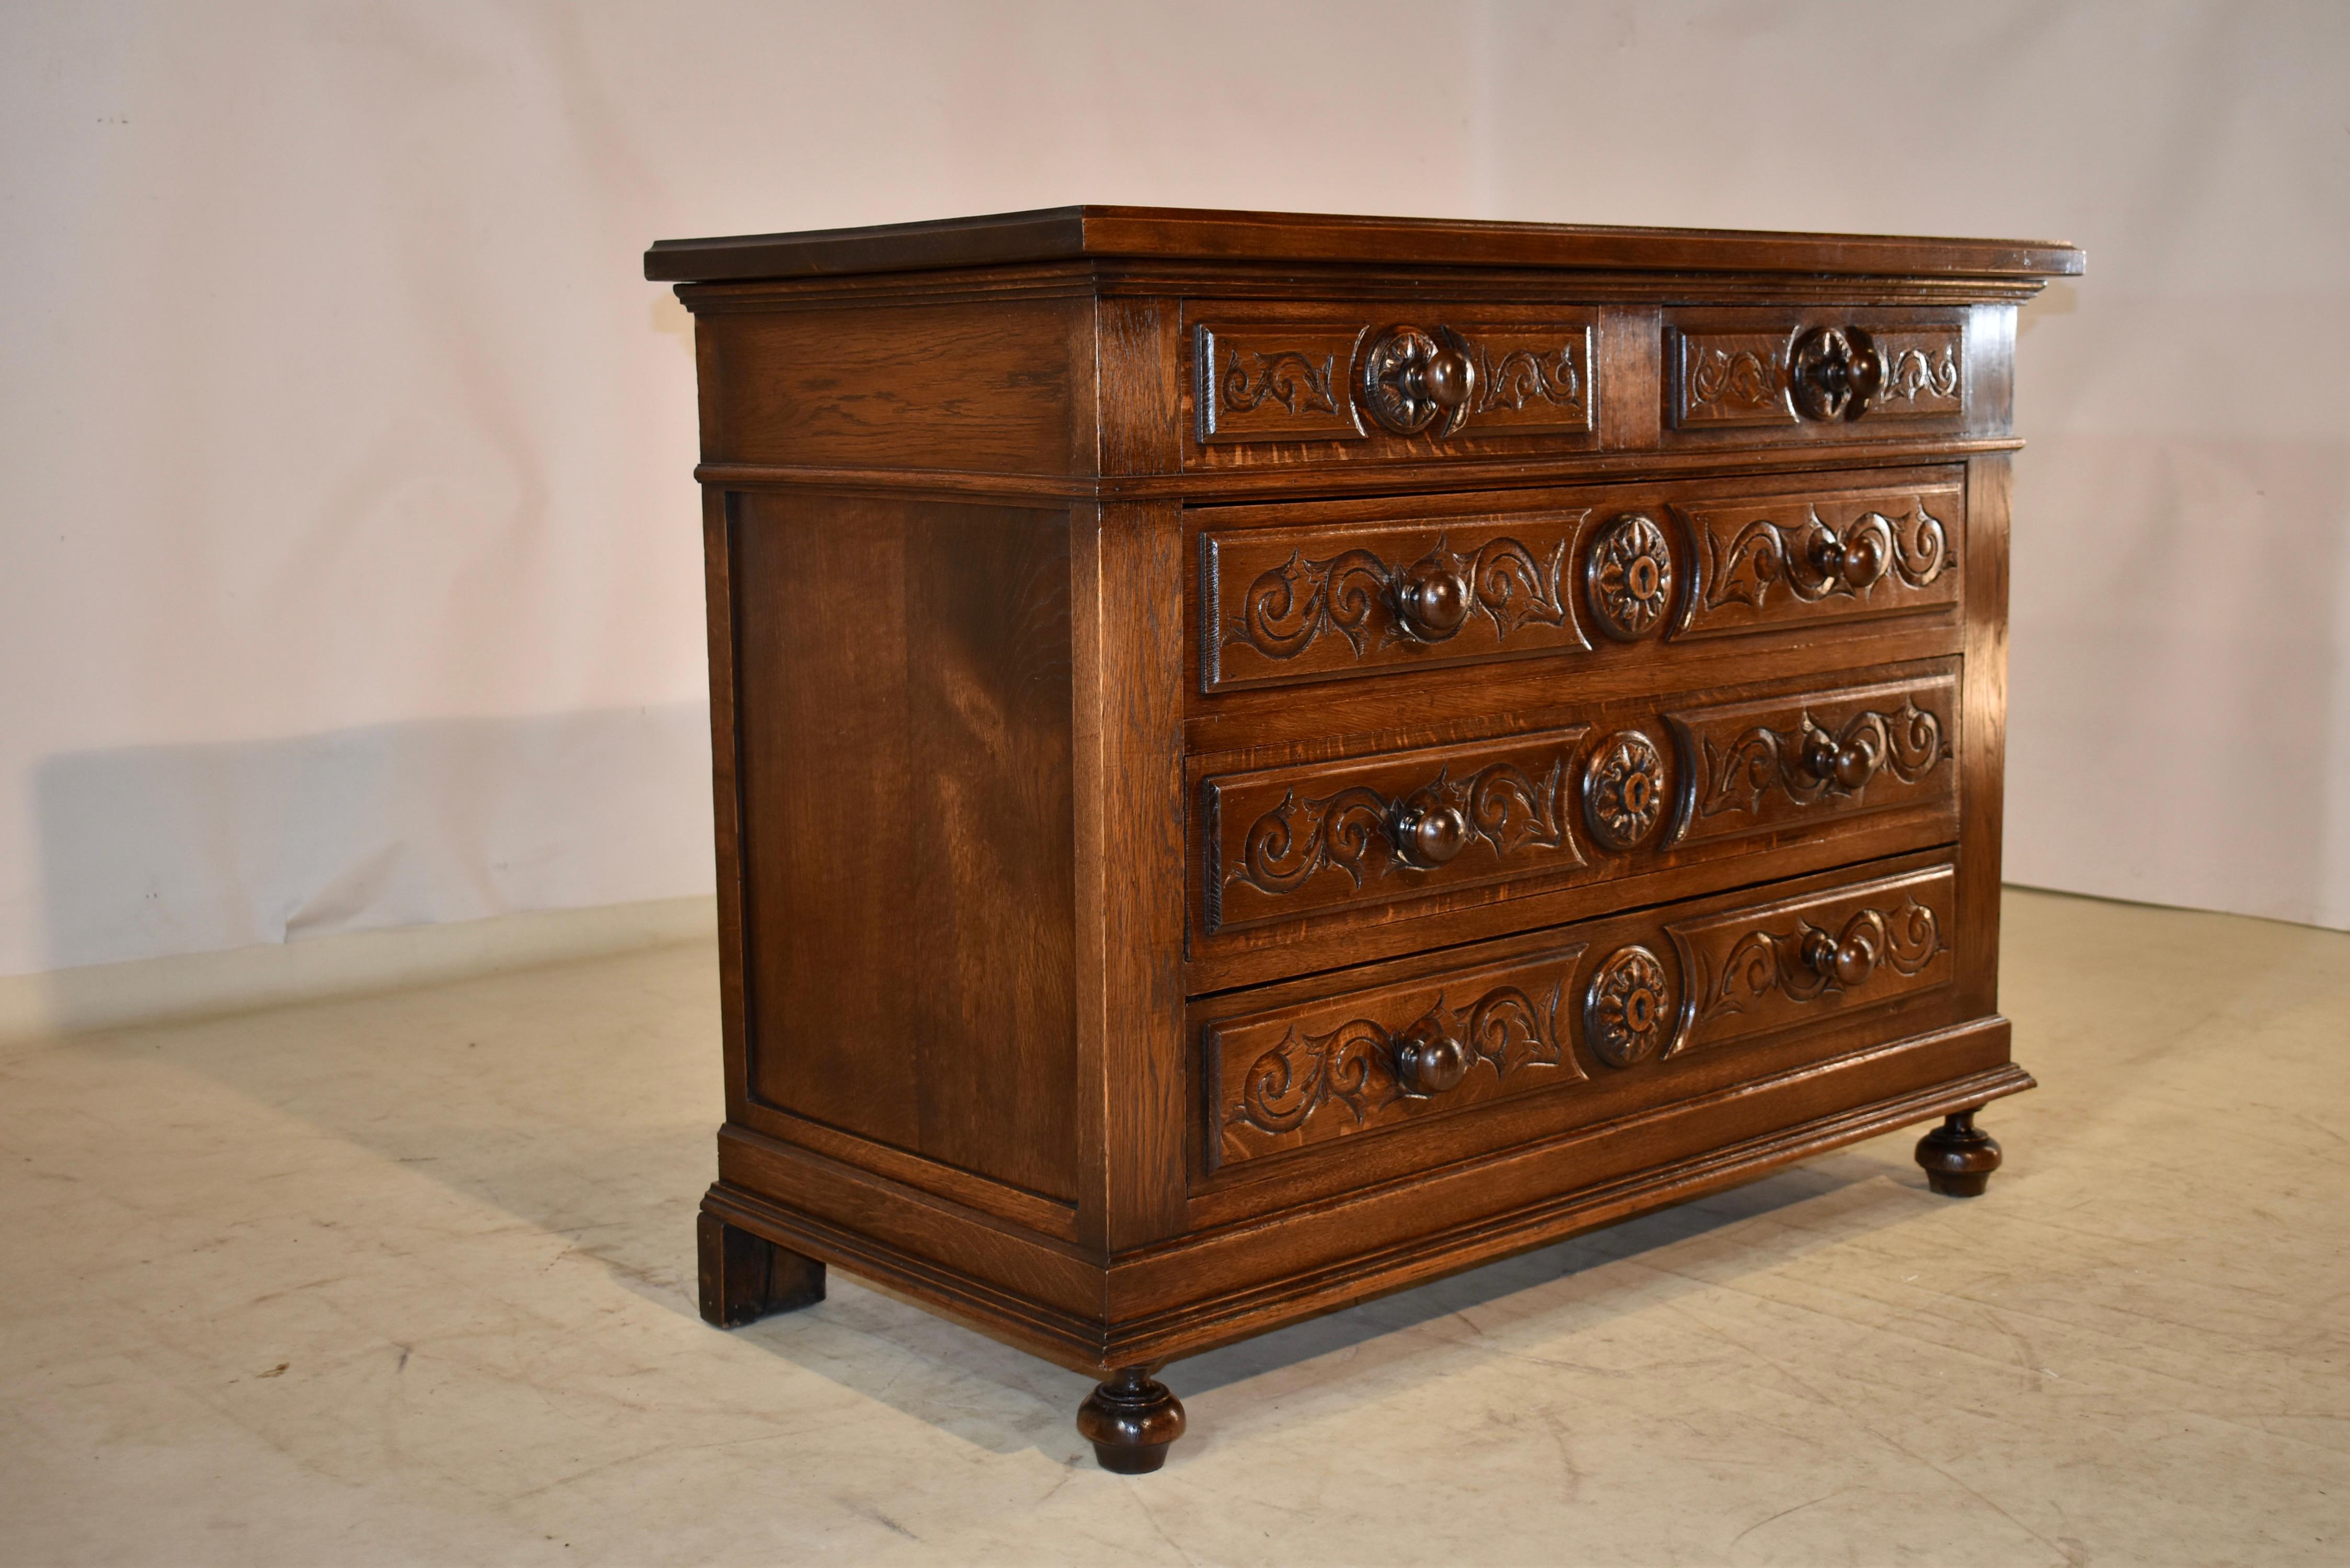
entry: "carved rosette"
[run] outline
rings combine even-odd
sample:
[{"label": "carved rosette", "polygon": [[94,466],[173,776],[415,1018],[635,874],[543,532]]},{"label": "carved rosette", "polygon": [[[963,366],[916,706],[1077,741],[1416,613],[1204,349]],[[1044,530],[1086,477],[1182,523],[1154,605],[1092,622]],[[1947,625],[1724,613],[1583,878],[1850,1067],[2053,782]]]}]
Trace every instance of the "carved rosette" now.
[{"label": "carved rosette", "polygon": [[1596,1056],[1611,1067],[1625,1068],[1658,1055],[1669,1037],[1676,1011],[1672,983],[1660,959],[1647,948],[1635,944],[1618,950],[1607,961],[1588,984],[1585,1012],[1586,1040]]},{"label": "carved rosette", "polygon": [[1516,985],[1490,990],[1465,1008],[1449,1005],[1441,994],[1420,1016],[1395,1029],[1369,1018],[1354,1019],[1323,1033],[1303,1033],[1294,1027],[1250,1065],[1228,1123],[1274,1136],[1295,1132],[1321,1113],[1346,1116],[1357,1127],[1402,1099],[1428,1097],[1407,1087],[1399,1068],[1399,1055],[1414,1038],[1440,1036],[1462,1043],[1471,1072],[1482,1064],[1503,1081],[1531,1067],[1564,1068],[1581,1077],[1561,1048],[1556,1024],[1560,990],[1540,1004]]},{"label": "carved rosette", "polygon": [[1920,974],[1944,948],[1935,911],[1912,898],[1905,898],[1900,906],[1888,911],[1866,907],[1852,914],[1836,932],[1801,919],[1790,933],[1756,929],[1740,940],[1723,960],[1721,976],[1706,995],[1698,1016],[1710,1021],[1776,993],[1791,1002],[1812,1002],[1835,993],[1857,992],[1885,968],[1908,978]]},{"label": "carved rosette", "polygon": [[1417,562],[1394,567],[1370,550],[1354,549],[1318,562],[1294,551],[1287,561],[1257,576],[1223,638],[1225,645],[1245,645],[1268,659],[1295,659],[1327,632],[1344,638],[1358,658],[1399,643],[1441,641],[1460,626],[1431,627],[1428,616],[1410,613],[1421,579],[1440,576],[1466,589],[1461,621],[1480,613],[1490,620],[1498,643],[1528,626],[1560,627],[1568,619],[1561,583],[1566,546],[1563,538],[1546,561],[1539,561],[1523,543],[1509,535],[1492,537],[1469,553],[1455,552],[1440,535],[1433,549]]},{"label": "carved rosette", "polygon": [[1804,527],[1792,532],[1766,518],[1749,523],[1726,547],[1716,542],[1704,603],[1713,609],[1739,600],[1761,609],[1776,584],[1798,600],[1813,604],[1835,596],[1866,599],[1889,576],[1915,590],[1935,582],[1951,565],[1945,524],[1915,504],[1908,514],[1898,520],[1871,510],[1838,529],[1824,522],[1814,509]]},{"label": "carved rosette", "polygon": [[1669,605],[1674,585],[1674,566],[1669,541],[1661,524],[1646,514],[1633,513],[1617,518],[1602,531],[1591,548],[1586,573],[1586,598],[1601,630],[1619,641],[1634,641],[1654,631]]},{"label": "carved rosette", "polygon": [[1609,736],[1593,753],[1586,766],[1583,784],[1586,824],[1595,840],[1604,848],[1619,853],[1633,848],[1649,836],[1662,818],[1669,796],[1666,766],[1661,751],[1643,733],[1634,729]]}]

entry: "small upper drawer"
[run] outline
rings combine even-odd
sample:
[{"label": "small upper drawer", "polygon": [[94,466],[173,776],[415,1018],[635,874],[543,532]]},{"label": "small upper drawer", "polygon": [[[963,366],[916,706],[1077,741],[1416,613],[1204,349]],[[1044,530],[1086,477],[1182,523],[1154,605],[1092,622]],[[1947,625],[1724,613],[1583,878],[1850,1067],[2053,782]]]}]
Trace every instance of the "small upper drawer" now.
[{"label": "small upper drawer", "polygon": [[1693,307],[1666,312],[1662,352],[1665,427],[1678,437],[1749,441],[1757,439],[1859,439],[1959,430],[1964,426],[1969,396],[1966,312],[1814,307],[1794,309]]},{"label": "small upper drawer", "polygon": [[1191,467],[1218,467],[1357,457],[1419,457],[1588,449],[1596,441],[1595,351],[1599,313],[1593,307],[1453,305],[1403,299],[1372,304],[1322,302],[1197,302],[1184,318],[1191,367],[1186,387],[1193,438],[1186,462]]}]

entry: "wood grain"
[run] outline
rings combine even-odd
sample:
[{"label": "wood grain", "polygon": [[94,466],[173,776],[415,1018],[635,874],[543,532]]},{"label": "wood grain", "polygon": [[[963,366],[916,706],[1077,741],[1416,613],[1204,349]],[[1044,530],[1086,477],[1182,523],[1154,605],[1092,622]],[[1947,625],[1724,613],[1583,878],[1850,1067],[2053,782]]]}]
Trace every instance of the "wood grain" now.
[{"label": "wood grain", "polygon": [[2078,251],[2031,243],[1584,228],[1092,207],[868,230],[660,244],[646,258],[696,315],[727,1122],[699,1224],[706,1313],[722,1324],[815,1298],[825,1266],[844,1267],[1101,1381],[1083,1419],[1106,1464],[1151,1469],[1180,1428],[1180,1403],[1149,1376],[1162,1361],[1699,1193],[1911,1121],[1954,1116],[1924,1156],[1944,1189],[1972,1190],[1995,1159],[1965,1113],[2029,1085],[1995,1006],[2015,302],[2083,264]]}]

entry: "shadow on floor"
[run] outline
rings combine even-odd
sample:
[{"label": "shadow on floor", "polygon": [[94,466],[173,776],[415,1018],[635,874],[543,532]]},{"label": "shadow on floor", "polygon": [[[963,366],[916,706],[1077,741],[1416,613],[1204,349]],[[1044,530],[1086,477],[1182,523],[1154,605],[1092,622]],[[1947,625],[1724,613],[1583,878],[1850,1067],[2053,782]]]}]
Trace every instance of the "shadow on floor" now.
[{"label": "shadow on floor", "polygon": [[[669,1312],[698,1320],[692,1215],[712,1170],[712,1134],[719,1119],[708,1045],[717,1033],[710,956],[697,946],[380,998],[82,1039],[70,1049],[154,1058],[230,1088],[380,1158],[503,1210],[602,1265],[621,1286]],[[1388,1295],[1175,1364],[1170,1385],[1191,1399],[1326,1360],[1332,1380],[1441,1377],[1463,1357],[1514,1354],[1492,1334],[1574,1331],[1907,1220],[1932,1203],[1915,1168],[1876,1147],[1842,1150],[1742,1187]],[[996,1453],[1036,1448],[1067,1459],[1078,1447],[1069,1421],[1090,1382],[837,1272],[830,1300],[734,1332],[800,1367]],[[1708,1262],[1708,1237],[1739,1227],[1734,1260]],[[1627,1262],[1637,1267],[1619,1292],[1592,1275]],[[1213,1426],[1230,1438],[1252,1423],[1227,1409]]]}]

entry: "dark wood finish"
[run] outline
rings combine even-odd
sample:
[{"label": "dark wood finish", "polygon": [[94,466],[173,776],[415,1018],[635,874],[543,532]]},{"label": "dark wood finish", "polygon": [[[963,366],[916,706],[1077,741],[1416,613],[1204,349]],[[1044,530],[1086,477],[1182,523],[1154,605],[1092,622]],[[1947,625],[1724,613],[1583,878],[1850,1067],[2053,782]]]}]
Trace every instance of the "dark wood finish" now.
[{"label": "dark wood finish", "polygon": [[1201,685],[1210,692],[1360,674],[1407,664],[1426,668],[1588,648],[1575,608],[1575,583],[1565,563],[1586,512],[1565,513],[1284,529],[1209,530],[1200,534],[1199,597]]},{"label": "dark wood finish", "polygon": [[1152,1372],[1169,1359],[1739,1180],[1908,1122],[1950,1115],[1927,1162],[1938,1188],[1988,1174],[1972,1109],[2026,1086],[1995,1003],[2014,303],[2081,258],[2037,244],[1084,209],[878,230],[662,244],[647,257],[697,316],[727,1115],[700,1222],[705,1314],[722,1324],[815,1299],[836,1264],[1101,1380],[1079,1423],[1108,1469],[1156,1469],[1183,1417]]},{"label": "dark wood finish", "polygon": [[1124,1367],[1095,1389],[1079,1408],[1076,1426],[1093,1446],[1101,1467],[1117,1474],[1144,1474],[1162,1468],[1169,1446],[1185,1430],[1185,1414],[1181,1404],[1143,1367]]},{"label": "dark wood finish", "polygon": [[1659,229],[1085,205],[1012,213],[810,233],[657,242],[645,254],[645,276],[657,281],[802,277],[1093,258],[1142,257],[1240,262],[1333,261],[1395,265],[1856,275],[1951,275],[2029,282],[2082,272],[2082,253],[2058,243],[1784,233]]},{"label": "dark wood finish", "polygon": [[1980,1197],[1986,1189],[1990,1176],[2002,1165],[2002,1149],[1995,1140],[1974,1126],[1975,1110],[1968,1109],[1947,1115],[1943,1125],[1920,1138],[1915,1156],[1934,1192],[1950,1197]]},{"label": "dark wood finish", "polygon": [[825,1265],[820,1261],[792,1251],[757,1234],[730,1225],[713,1213],[697,1214],[700,1312],[705,1322],[721,1328],[734,1328],[772,1314],[821,1303],[826,1293]]},{"label": "dark wood finish", "polygon": [[[749,1050],[747,1125],[789,1137],[770,1109],[1066,1202],[1076,1199],[1076,1151],[1066,1136],[1076,1103],[1073,732],[1067,517],[1054,511],[760,494],[739,499],[731,528],[737,783],[747,820],[740,830]],[[995,918],[1007,900],[1021,918]]]}]

